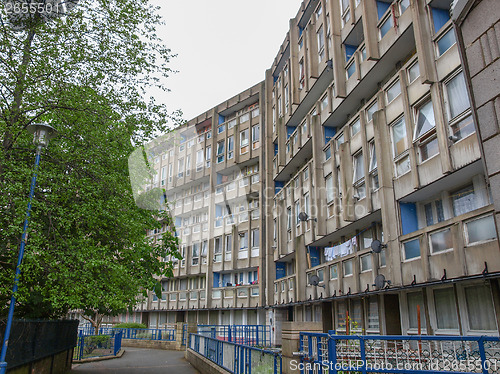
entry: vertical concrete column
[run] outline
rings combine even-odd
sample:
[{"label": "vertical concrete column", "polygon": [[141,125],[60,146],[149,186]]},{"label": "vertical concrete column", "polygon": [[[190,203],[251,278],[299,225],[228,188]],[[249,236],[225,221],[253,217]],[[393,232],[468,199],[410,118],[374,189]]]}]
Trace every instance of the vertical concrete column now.
[{"label": "vertical concrete column", "polygon": [[282,327],[282,372],[285,374],[299,374],[301,370],[292,370],[300,361],[300,356],[294,355],[295,352],[299,352],[300,342],[299,340],[300,332],[313,332],[322,333],[323,331],[321,322],[283,322]]},{"label": "vertical concrete column", "polygon": [[[184,322],[176,322],[176,333],[175,340],[176,340],[175,344],[175,348],[176,350],[180,350],[182,349],[182,345],[183,329]],[[186,344],[188,343],[186,340]]]}]

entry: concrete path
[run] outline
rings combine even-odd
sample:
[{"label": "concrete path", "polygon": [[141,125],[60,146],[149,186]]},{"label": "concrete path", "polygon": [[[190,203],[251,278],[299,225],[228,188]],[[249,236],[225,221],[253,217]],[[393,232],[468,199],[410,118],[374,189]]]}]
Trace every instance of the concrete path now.
[{"label": "concrete path", "polygon": [[199,372],[190,365],[184,358],[184,352],[148,349],[132,348],[124,347],[125,354],[120,358],[90,363],[78,364],[73,365],[73,368],[70,373],[79,374],[161,374],[199,374]]}]

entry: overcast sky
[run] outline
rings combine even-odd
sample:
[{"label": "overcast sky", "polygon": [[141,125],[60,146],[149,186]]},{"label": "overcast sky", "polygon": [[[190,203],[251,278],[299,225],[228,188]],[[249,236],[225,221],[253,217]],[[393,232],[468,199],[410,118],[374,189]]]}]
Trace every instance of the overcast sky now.
[{"label": "overcast sky", "polygon": [[265,79],[265,69],[270,68],[289,29],[289,20],[295,16],[300,8],[301,0],[192,0],[188,1],[170,0],[152,0],[155,4],[159,5],[166,24],[159,32],[166,45],[178,56],[171,61],[171,68],[180,71],[167,79],[166,84],[172,92],[156,97],[156,101],[166,103],[170,112],[180,108],[184,114],[184,119],[189,120],[255,84]]}]

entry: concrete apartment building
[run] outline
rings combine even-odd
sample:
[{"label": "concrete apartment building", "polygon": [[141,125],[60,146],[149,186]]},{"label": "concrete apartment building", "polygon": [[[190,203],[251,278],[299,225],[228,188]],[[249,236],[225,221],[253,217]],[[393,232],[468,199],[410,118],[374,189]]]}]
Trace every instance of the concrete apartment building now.
[{"label": "concrete apartment building", "polygon": [[[152,186],[164,187],[181,241],[183,260],[176,262],[174,278],[163,280],[164,295],[161,300],[152,295],[138,308],[135,316],[153,327],[180,321],[204,324],[271,324],[279,344],[282,321],[321,321],[325,330],[380,334],[418,334],[420,324],[421,334],[498,335],[500,323],[500,266],[498,224],[492,197],[498,195],[498,154],[487,141],[499,131],[487,135],[477,123],[483,118],[469,100],[470,73],[461,64],[457,29],[450,17],[451,0],[304,0],[263,83],[258,84],[192,120],[176,131],[181,140],[169,149],[158,149],[153,158],[157,176]],[[498,111],[498,97],[487,106]],[[490,2],[498,20],[498,3]],[[160,240],[162,232],[150,234]],[[479,141],[478,128],[486,145]]]}]

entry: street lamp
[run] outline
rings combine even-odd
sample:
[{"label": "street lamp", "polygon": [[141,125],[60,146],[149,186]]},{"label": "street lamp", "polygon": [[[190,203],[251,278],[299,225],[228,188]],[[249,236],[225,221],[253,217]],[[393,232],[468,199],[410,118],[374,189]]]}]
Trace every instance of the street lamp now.
[{"label": "street lamp", "polygon": [[9,311],[5,330],[0,358],[0,374],[6,374],[7,362],[5,362],[9,339],[13,318],[20,273],[20,268],[22,261],[26,244],[26,239],[32,202],[35,188],[37,175],[42,149],[46,147],[51,139],[56,136],[57,132],[54,128],[46,124],[41,123],[39,124],[28,125],[27,132],[34,134],[34,143],[36,146],[36,154],[34,172],[32,178],[29,196],[29,200],[26,213],[19,251],[15,275],[13,290],[9,307]]}]

